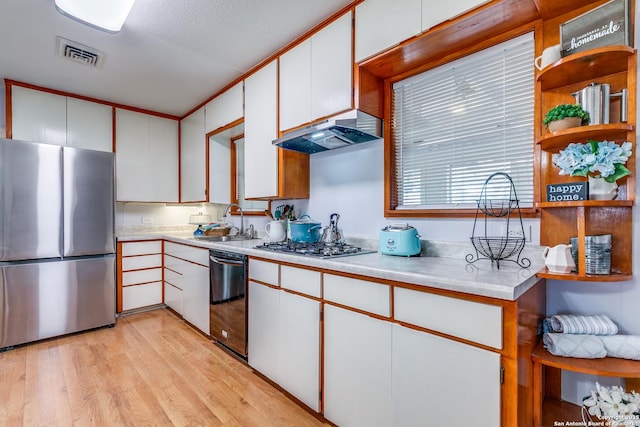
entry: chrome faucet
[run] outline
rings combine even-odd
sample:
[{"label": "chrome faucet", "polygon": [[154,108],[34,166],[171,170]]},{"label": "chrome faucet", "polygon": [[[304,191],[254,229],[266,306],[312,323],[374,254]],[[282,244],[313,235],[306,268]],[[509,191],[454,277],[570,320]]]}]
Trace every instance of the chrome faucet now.
[{"label": "chrome faucet", "polygon": [[239,234],[243,236],[244,234],[244,227],[243,212],[242,208],[239,204],[233,203],[228,205],[223,215],[226,218],[229,211],[232,206],[236,206],[239,209],[241,217],[241,222],[239,232]]}]

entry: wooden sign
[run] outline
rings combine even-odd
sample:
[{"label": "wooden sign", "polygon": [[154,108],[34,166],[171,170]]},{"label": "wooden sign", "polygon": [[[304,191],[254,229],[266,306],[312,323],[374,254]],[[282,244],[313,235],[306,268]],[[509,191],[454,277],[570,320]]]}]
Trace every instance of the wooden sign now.
[{"label": "wooden sign", "polygon": [[630,33],[628,0],[612,0],[596,8],[560,25],[561,53],[563,57],[575,53],[599,47],[615,45],[630,45]]},{"label": "wooden sign", "polygon": [[588,182],[570,182],[572,183],[552,184],[547,185],[547,202],[558,202],[575,201],[588,200]]}]

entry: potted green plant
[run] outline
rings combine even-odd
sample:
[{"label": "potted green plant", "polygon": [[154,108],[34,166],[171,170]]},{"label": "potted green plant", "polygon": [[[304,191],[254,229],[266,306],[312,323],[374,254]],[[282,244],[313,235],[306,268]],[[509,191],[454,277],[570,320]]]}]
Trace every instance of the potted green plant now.
[{"label": "potted green plant", "polygon": [[581,126],[583,124],[588,124],[589,120],[589,113],[583,109],[580,104],[561,104],[554,107],[548,111],[543,121],[544,125],[552,132],[573,127]]}]

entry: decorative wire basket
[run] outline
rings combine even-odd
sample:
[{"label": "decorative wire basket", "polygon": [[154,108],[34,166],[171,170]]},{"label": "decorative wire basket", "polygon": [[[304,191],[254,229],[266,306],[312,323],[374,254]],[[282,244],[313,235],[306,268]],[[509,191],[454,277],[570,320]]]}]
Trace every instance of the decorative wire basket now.
[{"label": "decorative wire basket", "polygon": [[[527,258],[520,258],[525,245],[525,235],[518,201],[514,184],[510,176],[505,173],[499,172],[491,175],[485,182],[478,200],[471,241],[476,253],[470,253],[466,255],[466,261],[472,263],[482,259],[489,259],[493,264],[495,260],[498,269],[502,260],[512,261],[525,268],[531,266],[531,261]],[[504,218],[506,236],[487,236],[488,218]],[[511,216],[517,212],[520,230],[510,229]],[[505,193],[504,188],[508,188],[508,196],[503,198],[496,198],[495,195],[501,192]],[[478,219],[483,216],[484,226],[480,231],[476,229],[479,228]],[[483,228],[484,234],[479,233]],[[501,184],[499,180],[504,180]]]}]

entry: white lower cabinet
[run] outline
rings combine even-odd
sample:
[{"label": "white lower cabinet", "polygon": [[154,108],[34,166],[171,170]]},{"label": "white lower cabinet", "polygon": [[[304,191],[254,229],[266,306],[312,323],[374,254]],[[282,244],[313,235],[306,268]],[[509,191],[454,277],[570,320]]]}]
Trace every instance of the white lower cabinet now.
[{"label": "white lower cabinet", "polygon": [[[337,425],[353,427],[387,427],[392,425],[392,364],[391,359],[392,323],[329,305],[325,305],[324,312],[324,416]],[[412,425],[429,425],[422,423]]]},{"label": "white lower cabinet", "polygon": [[118,311],[126,311],[154,305],[162,304],[162,241],[131,242],[119,243],[118,248],[118,256],[120,260],[118,270],[118,285],[121,290],[121,299],[118,305]]},{"label": "white lower cabinet", "polygon": [[164,279],[165,303],[183,316],[183,318],[206,334],[210,336],[210,308],[209,285],[208,249],[194,247],[165,241],[164,256]]},{"label": "white lower cabinet", "polygon": [[249,365],[278,384],[306,405],[314,410],[319,412],[320,346],[320,302],[315,300],[249,281],[249,342],[248,359]]},{"label": "white lower cabinet", "polygon": [[392,372],[393,422],[388,425],[399,426],[424,426],[439,425],[451,427],[483,426],[490,427],[500,426],[500,388],[500,354],[427,333],[394,324],[392,332]]},{"label": "white lower cabinet", "polygon": [[279,333],[279,290],[250,281],[249,283],[248,326],[248,364],[264,375],[275,381],[278,376],[278,356],[277,345]]},{"label": "white lower cabinet", "polygon": [[183,318],[195,326],[207,335],[210,335],[210,309],[209,286],[209,268],[201,265],[190,263],[186,263],[186,273],[184,274],[183,289],[183,310],[182,312]]}]

